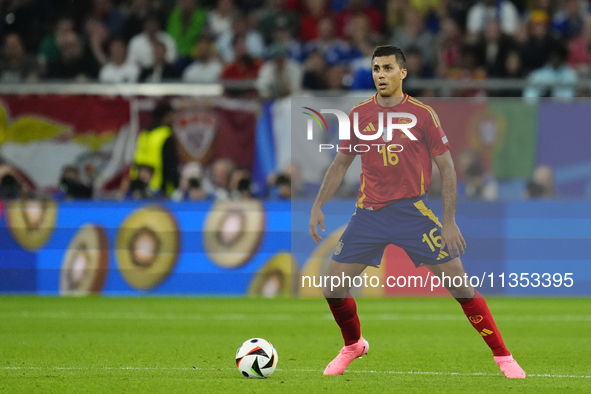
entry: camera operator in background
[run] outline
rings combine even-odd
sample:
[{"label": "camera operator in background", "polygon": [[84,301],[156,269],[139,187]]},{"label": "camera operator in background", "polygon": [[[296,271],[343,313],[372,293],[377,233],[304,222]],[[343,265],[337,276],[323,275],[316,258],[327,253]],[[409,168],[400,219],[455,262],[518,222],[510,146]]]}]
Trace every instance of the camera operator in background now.
[{"label": "camera operator in background", "polygon": [[280,199],[290,199],[292,191],[291,182],[291,178],[286,174],[278,174],[274,185],[277,187],[277,194]]},{"label": "camera operator in background", "polygon": [[61,194],[60,197],[68,200],[83,199],[91,199],[93,196],[93,188],[87,185],[82,182],[78,168],[74,166],[67,166],[62,169],[59,186]]},{"label": "camera operator in background", "polygon": [[190,162],[185,164],[182,170],[181,175],[179,191],[175,196],[174,199],[178,200],[182,199],[191,201],[206,200],[208,197],[205,187],[206,183],[203,178],[203,169],[201,164],[197,162]]},{"label": "camera operator in background", "polygon": [[207,195],[204,190],[202,184],[202,180],[199,178],[191,178],[188,180],[187,199],[190,201],[198,201],[207,199]]},{"label": "camera operator in background", "polygon": [[267,179],[267,183],[271,198],[285,199],[289,199],[297,197],[305,197],[306,193],[304,189],[304,183],[301,175],[301,171],[298,165],[292,163],[286,166],[284,170],[275,174],[271,174]]},{"label": "camera operator in background", "polygon": [[5,200],[16,199],[29,196],[29,187],[18,172],[11,166],[5,163],[4,164],[0,158],[0,200]]},{"label": "camera operator in background", "polygon": [[292,194],[292,186],[291,177],[285,172],[281,172],[279,173],[270,175],[268,179],[268,185],[270,192],[270,197],[274,199],[290,199]]},{"label": "camera operator in background", "polygon": [[458,196],[462,196],[471,199],[481,199],[491,201],[498,199],[498,183],[491,174],[486,172],[482,160],[482,156],[478,151],[471,149],[465,149],[458,154],[457,161],[457,171],[459,176],[458,185]]},{"label": "camera operator in background", "polygon": [[551,198],[558,197],[554,189],[554,171],[549,165],[540,165],[535,168],[531,178],[526,186],[525,195],[525,199],[540,198]]},{"label": "camera operator in background", "polygon": [[250,171],[243,169],[235,169],[230,176],[229,185],[230,198],[234,200],[243,200],[252,198],[251,185],[252,184],[251,180]]},{"label": "camera operator in background", "polygon": [[154,168],[150,166],[142,165],[137,165],[137,178],[131,181],[129,185],[128,196],[129,197],[135,200],[147,199],[156,198],[156,193],[151,190],[149,186],[154,173]]},{"label": "camera operator in background", "polygon": [[208,194],[214,199],[219,201],[229,199],[230,195],[229,185],[230,177],[233,172],[235,167],[233,162],[229,159],[225,158],[215,160],[211,167],[211,184],[208,190]]},{"label": "camera operator in background", "polygon": [[[179,185],[179,175],[178,168],[179,162],[175,139],[172,130],[174,111],[168,102],[158,103],[153,112],[153,121],[150,128],[141,132],[138,137],[136,149],[134,156],[134,162],[130,169],[129,176],[122,183],[120,189],[120,197],[123,198],[127,191],[131,192],[130,187],[133,183],[135,195],[139,198],[142,194],[140,182],[132,183],[137,180],[147,183],[147,190],[143,191],[148,198],[160,196],[171,197]],[[142,169],[142,177],[139,176]]]}]

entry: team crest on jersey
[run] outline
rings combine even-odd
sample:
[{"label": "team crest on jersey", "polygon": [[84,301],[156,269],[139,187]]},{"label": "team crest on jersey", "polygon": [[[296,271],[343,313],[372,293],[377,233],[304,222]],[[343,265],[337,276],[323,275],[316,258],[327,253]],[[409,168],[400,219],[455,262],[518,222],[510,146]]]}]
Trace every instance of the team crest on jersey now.
[{"label": "team crest on jersey", "polygon": [[472,323],[476,324],[480,323],[483,319],[483,316],[479,315],[472,315],[474,316],[469,316],[469,319]]},{"label": "team crest on jersey", "polygon": [[[382,138],[384,142],[389,142],[393,139],[392,138],[388,139],[387,134],[387,128],[383,128],[382,133]],[[398,124],[409,124],[413,121],[411,119],[407,118],[399,118],[398,120]],[[401,136],[403,138],[408,138],[408,136],[403,132]]]},{"label": "team crest on jersey", "polygon": [[336,246],[334,252],[335,255],[339,255],[341,252],[344,245],[344,244],[340,239]]}]

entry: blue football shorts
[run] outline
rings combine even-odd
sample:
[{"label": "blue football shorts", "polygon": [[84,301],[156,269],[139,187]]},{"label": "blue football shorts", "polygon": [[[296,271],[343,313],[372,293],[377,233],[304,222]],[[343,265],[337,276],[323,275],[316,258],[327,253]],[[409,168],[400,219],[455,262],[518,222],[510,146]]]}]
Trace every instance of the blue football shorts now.
[{"label": "blue football shorts", "polygon": [[341,263],[358,263],[376,266],[380,265],[384,250],[389,244],[393,244],[403,249],[417,267],[423,264],[442,264],[454,258],[445,251],[440,252],[441,240],[441,223],[432,211],[426,194],[419,197],[399,200],[378,210],[370,210],[357,208],[334,250],[332,259]]}]

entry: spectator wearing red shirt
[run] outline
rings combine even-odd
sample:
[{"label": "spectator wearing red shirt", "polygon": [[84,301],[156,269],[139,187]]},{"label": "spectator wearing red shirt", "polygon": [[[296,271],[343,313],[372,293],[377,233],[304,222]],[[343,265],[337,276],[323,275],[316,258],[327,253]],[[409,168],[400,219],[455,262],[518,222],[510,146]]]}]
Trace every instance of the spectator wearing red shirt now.
[{"label": "spectator wearing red shirt", "polygon": [[342,11],[337,14],[336,21],[336,25],[338,28],[337,35],[342,38],[346,38],[346,34],[350,22],[355,16],[364,15],[369,19],[372,31],[377,34],[382,34],[382,29],[383,21],[381,13],[367,2],[367,0],[348,0],[348,6]]},{"label": "spectator wearing red shirt", "polygon": [[304,3],[308,0],[285,0],[285,9],[300,15],[304,14],[306,10],[306,7]]},{"label": "spectator wearing red shirt", "polygon": [[580,35],[568,44],[568,51],[569,51],[567,63],[572,67],[580,74],[589,74],[591,71],[591,17],[588,17]]},{"label": "spectator wearing red shirt", "polygon": [[[260,59],[251,57],[247,51],[246,42],[246,36],[243,34],[234,36],[233,41],[233,49],[235,56],[233,61],[226,65],[222,73],[221,78],[224,81],[231,81],[252,80],[254,81],[258,76],[259,70],[264,62]],[[240,88],[230,87],[225,89],[225,94],[229,96],[250,97],[255,97],[258,95],[256,89],[252,88]]]},{"label": "spectator wearing red shirt", "polygon": [[332,18],[332,16],[329,9],[327,0],[305,0],[305,5],[306,11],[304,16],[300,20],[300,40],[305,43],[305,42],[317,39],[319,36],[319,25],[321,20],[327,17]]}]

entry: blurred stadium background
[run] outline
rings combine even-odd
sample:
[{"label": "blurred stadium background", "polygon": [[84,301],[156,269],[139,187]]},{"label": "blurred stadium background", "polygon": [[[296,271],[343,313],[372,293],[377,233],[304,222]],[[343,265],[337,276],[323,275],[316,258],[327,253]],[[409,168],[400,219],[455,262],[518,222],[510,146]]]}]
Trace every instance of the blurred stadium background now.
[{"label": "blurred stadium background", "polygon": [[[464,260],[470,274],[526,272],[573,273],[574,287],[484,288],[485,293],[513,295],[591,295],[591,267],[587,251],[591,230],[591,100],[591,2],[584,0],[435,0],[425,1],[403,0],[127,0],[7,0],[0,2],[0,198],[0,292],[50,294],[94,293],[127,294],[275,295],[292,293],[299,272],[320,273],[353,209],[360,180],[352,169],[337,194],[342,201],[327,205],[327,242],[317,248],[307,237],[307,213],[332,156],[328,155],[303,156],[292,140],[292,114],[302,112],[293,106],[292,97],[306,97],[314,108],[343,96],[364,98],[374,93],[370,65],[371,52],[377,44],[395,44],[406,52],[408,72],[404,90],[427,101],[438,113],[452,145],[459,181],[458,221],[471,248]],[[129,177],[140,132],[160,125],[162,107],[172,107],[173,153],[167,157],[163,176],[169,187],[154,191],[149,188],[151,173],[143,183]],[[414,272],[406,256],[394,247],[388,247],[382,274]],[[430,196],[440,212],[438,174],[434,174]],[[330,126],[324,142],[334,139],[334,126]]]},{"label": "blurred stadium background", "polygon": [[[591,239],[591,0],[0,0],[0,391],[12,393],[119,392],[346,392],[357,391],[399,392],[588,392],[589,374],[591,263],[588,252]],[[364,329],[373,345],[371,355],[353,363],[345,376],[327,380],[320,372],[343,343],[318,288],[299,289],[299,276],[321,274],[353,210],[359,184],[357,159],[334,199],[325,208],[327,233],[318,247],[308,237],[308,213],[333,153],[317,154],[311,143],[336,143],[336,123],[327,115],[328,130],[313,141],[302,141],[305,122],[301,107],[341,109],[374,94],[369,60],[374,46],[394,43],[406,52],[408,74],[404,90],[435,107],[450,141],[458,175],[458,223],[469,245],[463,261],[470,276],[495,275],[480,288],[487,297],[505,341],[529,375],[525,381],[503,379],[489,354],[452,299],[419,299],[427,294],[420,288],[367,288],[355,290]],[[235,369],[234,352],[250,336],[269,339],[279,351],[278,371],[266,381],[245,380]],[[417,270],[399,248],[389,246],[380,269],[368,269],[369,275],[425,275],[425,267]],[[523,273],[553,274],[548,286],[523,286]],[[441,214],[440,181],[435,172],[429,194],[436,214]],[[509,286],[511,273],[518,274],[520,286]],[[573,286],[565,287],[566,273],[572,273]],[[59,297],[99,293],[102,297]],[[505,274],[504,288],[497,276]]]}]

